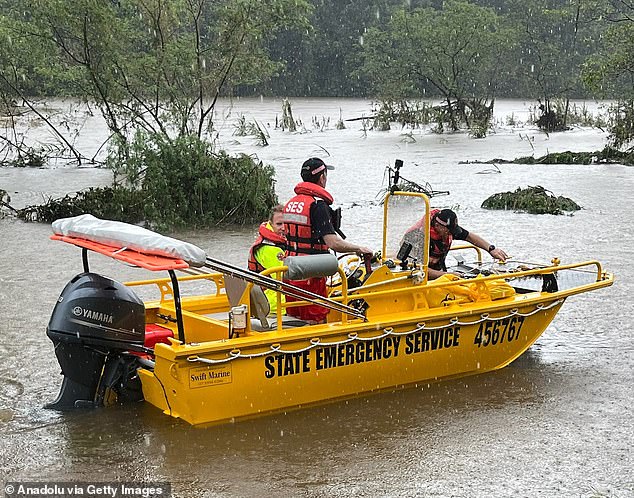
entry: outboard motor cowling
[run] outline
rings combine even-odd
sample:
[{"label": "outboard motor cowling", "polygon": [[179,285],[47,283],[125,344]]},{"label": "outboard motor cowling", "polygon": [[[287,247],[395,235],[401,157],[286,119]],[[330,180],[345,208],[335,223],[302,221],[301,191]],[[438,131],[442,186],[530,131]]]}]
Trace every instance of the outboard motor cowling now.
[{"label": "outboard motor cowling", "polygon": [[[128,382],[136,376],[136,356],[130,355],[129,351],[142,351],[145,334],[145,306],[133,290],[118,282],[94,273],[83,273],[73,278],[63,290],[56,304],[47,328],[47,335],[54,342],[56,355],[64,376],[63,384],[57,399],[47,407],[58,409],[65,409],[83,406],[97,406],[103,404],[107,388],[123,391]],[[140,392],[139,386],[133,386],[132,392]]]}]

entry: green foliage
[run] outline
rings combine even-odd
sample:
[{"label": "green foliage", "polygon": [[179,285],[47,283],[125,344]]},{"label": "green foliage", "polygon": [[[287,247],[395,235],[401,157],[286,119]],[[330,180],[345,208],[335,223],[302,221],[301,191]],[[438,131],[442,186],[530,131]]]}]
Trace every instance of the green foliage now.
[{"label": "green foliage", "polygon": [[378,103],[378,109],[375,110],[375,121],[381,123],[397,122],[403,127],[416,128],[430,123],[442,119],[442,110],[425,102],[415,101],[385,99]]},{"label": "green foliage", "polygon": [[[95,104],[100,110],[111,133],[107,163],[115,171],[115,179],[124,178],[127,185],[112,192],[97,190],[68,197],[25,212],[25,217],[45,218],[71,215],[75,210],[96,212],[99,202],[111,193],[117,202],[104,216],[116,219],[142,219],[159,226],[202,226],[225,220],[244,222],[260,221],[277,200],[273,188],[273,169],[246,156],[231,158],[224,153],[215,153],[203,139],[211,138],[213,110],[218,97],[237,85],[258,83],[280,69],[281,64],[271,59],[266,51],[267,42],[280,30],[306,25],[307,0],[163,0],[159,2],[140,0],[101,1],[87,0],[0,0],[0,5],[8,7],[0,18],[0,40],[9,47],[0,57],[0,86],[2,101],[9,102],[11,96],[25,98],[29,87],[25,82],[28,76],[41,73],[57,84],[69,82],[73,93]],[[266,131],[255,122],[251,131],[262,145],[268,145]],[[138,210],[138,195],[144,200],[142,215]],[[39,80],[41,90],[48,80]],[[23,65],[22,58],[33,66]]]},{"label": "green foliage", "polygon": [[0,45],[2,49],[0,53],[0,94],[4,100],[14,100],[19,102],[23,96],[40,95],[75,95],[73,83],[76,74],[63,65],[57,56],[57,51],[52,44],[43,42],[36,36],[30,36],[34,29],[34,21],[27,5],[18,0],[0,0]]},{"label": "green foliage", "polygon": [[492,9],[482,7],[460,0],[445,1],[441,9],[429,7],[410,10],[403,8],[395,11],[389,24],[385,30],[371,29],[365,38],[363,70],[371,82],[373,90],[385,100],[402,101],[413,95],[419,96],[427,93],[440,95],[445,102],[445,107],[437,117],[437,129],[444,129],[446,123],[451,130],[458,130],[462,125],[472,130],[473,136],[483,136],[488,128],[490,117],[488,99],[494,96],[497,83],[497,68],[509,45],[513,43],[512,32],[504,28],[499,17]]},{"label": "green foliage", "polygon": [[[578,75],[583,63],[585,82],[592,91],[630,101],[634,92],[634,16],[630,3],[601,0],[470,0],[225,0],[128,0],[97,2],[93,0],[0,0],[0,101],[5,107],[31,94],[76,95],[96,104],[106,119],[122,164],[130,147],[121,143],[132,140],[137,129],[164,136],[167,140],[192,134],[213,141],[213,109],[218,96],[231,94],[236,89],[274,89],[277,95],[368,95],[369,91],[381,101],[399,103],[414,99],[441,97],[445,105],[426,118],[410,105],[394,117],[403,126],[428,121],[437,132],[467,128],[475,138],[488,133],[490,104],[497,95],[532,97],[544,106],[542,125],[548,131],[566,128],[571,121],[568,97],[583,95]],[[627,146],[627,120],[617,120],[613,144]],[[376,126],[388,126],[390,109],[381,110]],[[266,129],[255,132],[261,144],[266,144]],[[266,81],[277,74],[278,80],[267,86]]]},{"label": "green foliage", "polygon": [[[6,20],[7,28],[0,24],[0,38],[11,39],[6,33],[19,34],[27,48],[10,52],[5,57],[15,67],[22,65],[20,58],[32,47],[37,47],[49,57],[26,57],[38,70],[55,69],[48,74],[60,84],[66,82],[62,75],[71,75],[73,93],[96,103],[113,133],[123,138],[133,135],[135,128],[171,137],[175,133],[180,136],[194,133],[200,137],[209,130],[212,111],[218,96],[236,85],[257,83],[275,73],[281,66],[279,62],[272,61],[265,50],[266,42],[279,31],[292,26],[304,26],[308,5],[306,0],[167,0],[159,2],[139,0],[123,0],[116,2],[98,2],[87,0],[3,0],[13,6]],[[28,87],[24,84],[25,74],[13,79],[16,91],[24,95]]]},{"label": "green foliage", "polygon": [[144,211],[145,219],[156,226],[207,226],[225,221],[235,223],[253,223],[265,218],[277,200],[274,190],[274,169],[248,156],[230,157],[225,152],[214,153],[211,145],[193,136],[181,137],[170,142],[160,135],[149,135],[138,133],[129,152],[129,159],[125,166],[117,169],[132,187],[141,190],[147,200]]},{"label": "green foliage", "polygon": [[238,223],[254,223],[266,218],[277,200],[274,190],[274,169],[248,156],[230,157],[224,152],[214,153],[210,145],[192,136],[169,141],[160,135],[150,135],[139,132],[127,153],[129,159],[125,166],[116,163],[118,156],[112,150],[110,162],[126,185],[118,184],[113,187],[93,188],[58,199],[49,199],[44,205],[27,207],[18,213],[19,217],[28,221],[50,222],[56,219],[90,213],[98,217],[132,223],[144,222],[161,229],[176,227],[203,227],[223,222]]},{"label": "green foliage", "polygon": [[612,146],[617,149],[627,148],[630,155],[634,155],[634,100],[619,102],[613,105],[610,110],[610,114],[612,117],[612,124],[610,128]]},{"label": "green foliage", "polygon": [[[430,80],[417,83],[405,70],[395,73],[413,48],[424,54],[433,47],[448,78],[457,70],[458,79],[487,80],[494,85],[480,85],[473,90],[478,96],[537,97],[544,103],[550,98],[585,95],[579,80],[579,67],[584,64],[584,80],[596,91],[612,97],[632,88],[631,72],[634,49],[631,4],[622,1],[592,0],[480,0],[444,2],[437,0],[184,0],[147,1],[130,0],[96,2],[92,0],[0,0],[0,71],[23,95],[74,95],[112,103],[101,108],[109,119],[118,95],[126,95],[126,110],[133,115],[142,110],[147,113],[147,126],[156,127],[155,116],[170,116],[178,125],[177,130],[206,131],[210,117],[204,102],[212,102],[218,91],[225,96],[233,91],[275,95],[338,96],[374,96],[382,98],[427,97],[443,95]],[[402,45],[402,40],[422,32],[416,16],[421,12],[430,14],[424,45]],[[493,71],[484,64],[492,47],[497,52]],[[484,12],[494,13],[495,25],[485,22]],[[465,72],[463,55],[475,56]],[[429,58],[420,65],[435,70]],[[491,32],[496,35],[495,44],[481,43],[489,41]],[[191,100],[183,100],[179,94],[186,93]],[[466,49],[453,40],[466,42]],[[395,37],[397,24],[402,35]],[[473,20],[462,13],[474,13]],[[123,128],[126,120],[115,122]]]},{"label": "green foliage", "polygon": [[427,8],[409,10],[405,8],[395,11],[386,30],[371,29],[366,36],[364,46],[364,71],[371,80],[376,91],[389,98],[412,96],[412,90],[423,94],[428,90],[433,90],[448,99],[457,99],[469,96],[483,96],[491,93],[491,85],[495,86],[495,67],[504,53],[503,49],[512,43],[511,33],[504,30],[498,17],[492,9],[477,6],[465,1],[454,0],[443,3],[443,9]]},{"label": "green foliage", "polygon": [[570,199],[562,196],[556,197],[546,189],[540,186],[537,186],[524,189],[519,188],[513,192],[507,192],[495,194],[486,199],[480,207],[487,209],[507,210],[522,211],[533,214],[550,214],[559,215],[565,212],[575,211],[582,209],[579,205]]},{"label": "green foliage", "polygon": [[[520,62],[516,69],[523,78],[524,91],[536,96],[547,107],[550,99],[564,94],[573,86],[578,70],[574,71],[574,66],[581,63],[579,27],[584,27],[576,20],[581,4],[577,2],[553,2],[549,0],[536,0],[529,2],[518,0],[512,0],[509,20],[515,28],[518,36],[518,49],[516,55]],[[561,64],[565,59],[567,63]]]},{"label": "green foliage", "polygon": [[[599,151],[589,152],[573,152],[569,151],[558,153],[552,153],[536,158],[533,156],[519,157],[509,162],[522,164],[581,164],[586,165],[596,163],[617,163],[629,165],[634,165],[634,151],[622,152],[610,146],[606,146],[605,148]],[[497,159],[491,162],[508,162]]]},{"label": "green foliage", "polygon": [[[364,44],[367,30],[374,26],[382,26],[389,21],[392,9],[403,6],[403,0],[311,0],[312,10],[308,17],[312,29],[296,28],[281,33],[270,45],[270,52],[273,58],[285,62],[285,67],[271,83],[259,87],[255,92],[283,96],[287,95],[304,96],[334,96],[338,97],[367,95],[367,81],[356,72],[361,63],[360,55]],[[416,0],[409,3],[417,4]]]},{"label": "green foliage", "polygon": [[604,13],[603,17],[607,22],[607,29],[601,34],[599,48],[596,52],[587,58],[582,68],[582,77],[585,84],[596,93],[603,96],[616,94],[628,99],[634,98],[634,6],[625,2],[614,2]]},{"label": "green foliage", "polygon": [[90,188],[85,191],[67,195],[60,199],[50,199],[42,205],[28,207],[18,210],[17,214],[19,218],[24,220],[50,223],[56,219],[75,216],[88,213],[100,218],[122,221],[130,223],[137,223],[144,220],[144,209],[147,199],[144,192],[118,186],[112,187]]}]

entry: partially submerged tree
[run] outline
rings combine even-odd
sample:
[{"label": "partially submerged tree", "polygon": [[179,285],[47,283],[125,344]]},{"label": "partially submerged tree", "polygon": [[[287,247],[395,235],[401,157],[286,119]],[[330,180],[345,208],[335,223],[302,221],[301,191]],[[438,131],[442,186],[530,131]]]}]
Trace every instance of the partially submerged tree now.
[{"label": "partially submerged tree", "polygon": [[[233,86],[258,82],[276,72],[282,65],[272,61],[264,49],[266,41],[277,32],[290,26],[305,25],[309,6],[307,0],[120,0],[115,2],[87,0],[3,0],[10,5],[12,15],[0,32],[17,37],[28,46],[41,45],[48,58],[29,59],[47,82],[69,84],[69,94],[77,96],[98,107],[110,130],[108,163],[115,172],[115,179],[124,179],[133,188],[149,188],[146,165],[133,160],[133,155],[150,155],[156,151],[174,147],[173,156],[202,158],[199,151],[209,151],[203,142],[213,142],[213,112],[219,96],[229,94]],[[20,52],[16,49],[4,66],[14,70],[0,72],[11,85],[6,86],[15,96],[28,101],[28,84],[19,59]],[[272,172],[268,171],[267,191],[273,189]],[[135,141],[140,133],[144,137],[142,145]],[[251,216],[262,216],[262,212],[256,211]],[[171,174],[169,167],[162,173]]]},{"label": "partially submerged tree", "polygon": [[519,42],[517,56],[520,62],[516,67],[526,83],[525,91],[537,97],[539,110],[536,124],[546,132],[561,131],[567,129],[571,94],[579,94],[583,86],[579,77],[581,65],[587,56],[595,51],[600,31],[598,22],[603,12],[603,0],[586,1],[534,0],[528,2],[521,0],[512,0],[509,4],[509,19],[516,28]]},{"label": "partially submerged tree", "polygon": [[634,154],[634,4],[623,0],[617,0],[611,3],[611,8],[606,13],[606,20],[610,26],[602,39],[601,50],[588,59],[583,69],[584,82],[595,91],[605,95],[618,89],[622,96],[611,108],[612,123],[610,127],[611,139],[611,145],[616,148]]},{"label": "partially submerged tree", "polygon": [[61,56],[60,63],[81,72],[76,87],[77,93],[98,104],[111,132],[125,141],[139,128],[167,139],[194,134],[200,138],[209,135],[213,125],[213,110],[219,96],[235,85],[259,81],[273,74],[280,66],[269,58],[263,48],[263,43],[281,29],[304,22],[308,6],[305,0],[163,0],[159,1],[125,0],[118,2],[95,2],[91,0],[26,0],[28,11],[38,30],[35,35],[56,45]]},{"label": "partially submerged tree", "polygon": [[[0,115],[3,119],[3,130],[0,134],[0,153],[2,153],[2,163],[20,166],[40,166],[48,156],[56,155],[69,157],[79,163],[86,160],[73,145],[72,138],[54,124],[52,117],[41,110],[38,101],[31,96],[53,94],[64,95],[63,90],[76,75],[73,71],[58,64],[57,50],[53,44],[44,42],[34,31],[33,20],[26,6],[16,0],[0,0],[0,47]],[[24,122],[26,114],[32,114],[49,127],[58,143],[35,146],[25,140],[24,131],[19,124]]]},{"label": "partially submerged tree", "polygon": [[371,29],[365,39],[363,69],[372,82],[374,91],[380,98],[395,100],[426,96],[428,92],[433,95],[440,95],[446,104],[442,108],[441,122],[448,124],[451,130],[456,131],[463,126],[478,131],[478,136],[486,132],[491,115],[497,82],[499,65],[513,40],[512,32],[503,28],[500,19],[492,9],[478,6],[463,0],[446,1],[441,9],[429,7],[411,10],[405,8],[395,11],[387,30]]}]

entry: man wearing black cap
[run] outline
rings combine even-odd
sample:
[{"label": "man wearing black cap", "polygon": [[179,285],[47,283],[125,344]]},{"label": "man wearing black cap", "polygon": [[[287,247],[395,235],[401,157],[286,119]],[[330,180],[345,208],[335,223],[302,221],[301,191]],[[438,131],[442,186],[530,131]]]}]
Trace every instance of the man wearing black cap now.
[{"label": "man wearing black cap", "polygon": [[[334,199],[325,189],[327,181],[327,171],[335,168],[327,165],[319,158],[310,158],[303,163],[301,170],[302,181],[294,189],[296,195],[285,204],[284,219],[288,245],[288,256],[329,253],[329,249],[342,253],[353,252],[360,255],[373,253],[371,249],[348,242],[338,234],[339,227],[335,219],[334,212],[330,207]],[[319,305],[310,305],[301,307],[287,308],[287,314],[308,321],[320,323],[324,321],[329,310]],[[326,280],[323,276],[304,280],[291,282],[297,286],[325,297],[327,296]],[[293,299],[287,296],[287,302]]]},{"label": "man wearing black cap", "polygon": [[[435,279],[447,272],[445,259],[450,249],[453,239],[466,241],[481,249],[485,250],[494,258],[500,260],[508,259],[506,252],[492,244],[473,232],[468,231],[458,225],[456,213],[450,209],[435,209],[430,212],[430,240],[428,274],[429,279]],[[403,240],[411,239],[415,234],[424,230],[424,218],[408,229]]]}]

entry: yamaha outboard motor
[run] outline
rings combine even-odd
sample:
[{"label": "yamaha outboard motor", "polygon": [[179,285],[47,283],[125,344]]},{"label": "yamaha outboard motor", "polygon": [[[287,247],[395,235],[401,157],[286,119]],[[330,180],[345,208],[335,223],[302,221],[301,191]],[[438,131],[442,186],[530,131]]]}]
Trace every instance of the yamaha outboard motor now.
[{"label": "yamaha outboard motor", "polygon": [[139,359],[131,351],[144,351],[145,321],[145,305],[131,289],[118,282],[93,273],[83,273],[73,278],[63,290],[54,308],[47,330],[47,335],[54,343],[56,355],[64,376],[62,387],[56,400],[46,407],[62,410],[79,407],[92,407],[111,403],[115,394],[117,400],[142,399],[139,378],[135,375]]}]

